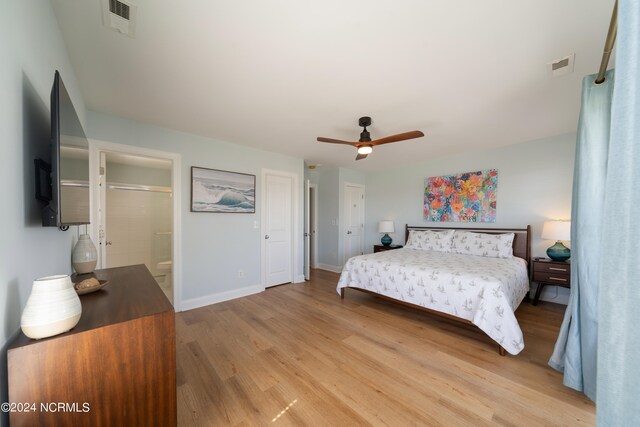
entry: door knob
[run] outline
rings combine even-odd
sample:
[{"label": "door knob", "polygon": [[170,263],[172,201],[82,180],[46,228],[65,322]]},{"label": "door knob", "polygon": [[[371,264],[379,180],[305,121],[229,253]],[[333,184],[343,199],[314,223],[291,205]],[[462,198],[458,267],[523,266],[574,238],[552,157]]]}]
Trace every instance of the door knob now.
[{"label": "door knob", "polygon": [[110,241],[106,241],[105,244],[105,246],[112,245],[112,242]]},{"label": "door knob", "polygon": [[347,231],[347,234],[352,234],[352,231]]},{"label": "door knob", "polygon": [[269,239],[269,235],[265,235],[265,239]]}]

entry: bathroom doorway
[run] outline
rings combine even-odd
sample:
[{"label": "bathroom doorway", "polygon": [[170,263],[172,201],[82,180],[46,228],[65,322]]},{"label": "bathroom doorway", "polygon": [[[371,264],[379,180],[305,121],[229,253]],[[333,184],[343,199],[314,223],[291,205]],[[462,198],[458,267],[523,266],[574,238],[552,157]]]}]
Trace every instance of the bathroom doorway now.
[{"label": "bathroom doorway", "polygon": [[97,201],[95,214],[97,218],[96,226],[100,268],[112,268],[130,265],[144,264],[150,272],[168,299],[177,309],[176,272],[175,264],[176,242],[175,236],[177,201],[175,191],[175,159],[128,152],[123,149],[114,150],[98,148],[96,152],[97,176]]}]

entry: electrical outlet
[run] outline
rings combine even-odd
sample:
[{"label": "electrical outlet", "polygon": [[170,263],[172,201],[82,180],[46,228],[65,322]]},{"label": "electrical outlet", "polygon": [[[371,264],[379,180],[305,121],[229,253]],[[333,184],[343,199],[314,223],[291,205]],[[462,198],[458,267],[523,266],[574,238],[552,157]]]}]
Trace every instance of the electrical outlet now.
[{"label": "electrical outlet", "polygon": [[240,278],[244,278],[244,271],[242,270],[238,270],[238,277]]}]

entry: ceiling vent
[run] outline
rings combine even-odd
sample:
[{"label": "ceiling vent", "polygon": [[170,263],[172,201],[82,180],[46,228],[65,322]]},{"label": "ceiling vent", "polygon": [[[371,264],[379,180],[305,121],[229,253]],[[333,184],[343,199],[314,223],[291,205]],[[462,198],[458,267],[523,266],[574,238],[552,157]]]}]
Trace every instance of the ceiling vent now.
[{"label": "ceiling vent", "polygon": [[558,59],[548,64],[548,70],[552,77],[557,77],[565,75],[574,72],[574,65],[575,53],[570,55],[563,58]]},{"label": "ceiling vent", "polygon": [[106,27],[123,34],[133,37],[135,34],[135,25],[137,10],[137,6],[131,2],[126,0],[102,0],[103,8],[103,22]]}]

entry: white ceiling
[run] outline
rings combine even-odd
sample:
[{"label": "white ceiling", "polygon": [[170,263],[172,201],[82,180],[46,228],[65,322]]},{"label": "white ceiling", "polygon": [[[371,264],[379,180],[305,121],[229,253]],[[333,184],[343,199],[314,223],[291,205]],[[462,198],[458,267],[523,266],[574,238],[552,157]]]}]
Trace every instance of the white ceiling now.
[{"label": "white ceiling", "polygon": [[[466,150],[501,146],[576,131],[582,76],[597,72],[614,0],[461,0],[457,1],[413,0],[320,0],[224,0],[135,0],[138,8],[135,38],[124,36],[102,26],[101,0],[52,0],[88,108],[182,131],[304,158],[309,164],[322,163],[370,171]],[[422,130],[427,137],[378,147],[368,159],[355,162],[355,148],[315,142],[317,135],[356,141],[360,130],[356,119],[366,114],[374,119],[370,129],[373,139],[410,130]],[[575,73],[557,78],[549,77],[547,63],[575,52]]]}]

